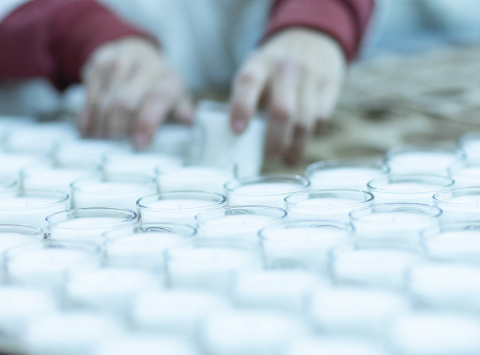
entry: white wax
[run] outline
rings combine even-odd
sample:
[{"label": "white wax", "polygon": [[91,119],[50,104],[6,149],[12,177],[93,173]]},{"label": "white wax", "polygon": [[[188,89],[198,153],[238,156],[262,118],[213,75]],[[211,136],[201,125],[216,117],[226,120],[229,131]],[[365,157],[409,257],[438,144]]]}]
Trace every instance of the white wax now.
[{"label": "white wax", "polygon": [[310,319],[315,327],[323,332],[338,335],[350,335],[360,337],[372,337],[373,340],[383,335],[390,320],[399,315],[405,312],[409,309],[409,305],[405,299],[395,293],[384,291],[364,288],[348,287],[330,288],[323,288],[315,292],[312,297],[309,312]]},{"label": "white wax", "polygon": [[426,254],[431,258],[441,260],[467,262],[480,265],[480,231],[474,230],[460,230],[456,231],[449,231],[443,232],[438,235],[429,238],[425,238],[424,243]]},{"label": "white wax", "polygon": [[183,248],[179,248],[176,250],[171,250],[168,257],[168,274],[171,285],[175,287],[204,288],[218,290],[224,290],[228,286],[234,271],[236,271],[261,268],[261,261],[258,254],[247,250],[235,249],[225,247]]},{"label": "white wax", "polygon": [[21,153],[0,153],[0,166],[2,166],[2,173],[12,176],[17,177],[21,170],[36,162],[40,161],[42,158],[37,155],[33,154]]},{"label": "white wax", "polygon": [[95,173],[84,169],[56,168],[43,167],[45,168],[26,169],[28,170],[22,174],[22,183],[24,188],[29,189],[52,189],[70,193],[70,184],[74,181],[78,179],[92,176]]},{"label": "white wax", "polygon": [[273,207],[284,208],[284,199],[290,194],[304,190],[305,188],[302,183],[278,182],[279,183],[271,182],[267,182],[263,183],[253,183],[242,185],[235,187],[233,191],[227,191],[228,202],[229,206],[245,206],[249,205],[262,206],[269,206]]},{"label": "white wax", "polygon": [[480,194],[475,191],[473,193],[454,197],[445,199],[442,201],[436,201],[435,204],[438,207],[442,209],[443,213],[442,217],[443,221],[452,222],[470,220],[477,220],[480,212]]},{"label": "white wax", "polygon": [[456,311],[462,311],[480,314],[480,270],[476,268],[467,266],[451,264],[422,264],[412,268],[409,275],[409,291],[420,304],[425,306]]},{"label": "white wax", "polygon": [[139,294],[135,299],[132,306],[132,321],[135,326],[141,330],[163,332],[169,332],[188,335],[194,335],[198,329],[200,323],[203,319],[214,311],[227,309],[229,305],[226,299],[214,293],[200,290],[172,290],[156,291]]},{"label": "white wax", "polygon": [[106,154],[113,152],[128,152],[132,149],[127,145],[112,141],[107,140],[87,139],[82,139],[80,140],[72,140],[60,144],[55,153],[55,160],[61,165],[79,162],[92,161],[100,163]]},{"label": "white wax", "polygon": [[455,181],[455,187],[461,187],[480,186],[480,166],[471,166],[469,167],[465,167],[462,169],[454,172],[450,175]]},{"label": "white wax", "polygon": [[37,154],[51,153],[59,142],[76,138],[78,135],[73,128],[74,127],[46,124],[36,124],[29,127],[21,127],[15,128],[7,138],[6,147],[8,151],[17,152],[23,152]]},{"label": "white wax", "polygon": [[388,165],[392,174],[420,174],[424,173],[429,174],[442,174],[446,173],[448,167],[458,160],[458,156],[454,153],[442,152],[438,152],[434,151],[430,152],[415,151],[413,152],[404,152],[391,155],[388,160]]},{"label": "white wax", "polygon": [[161,193],[176,191],[202,191],[222,193],[224,184],[233,179],[233,171],[202,167],[185,167],[180,169],[171,171],[163,172],[157,174],[158,188]]},{"label": "white wax", "polygon": [[[43,234],[39,235],[31,235],[14,232],[9,233],[5,232],[0,232],[0,254],[6,251],[6,250],[15,246],[23,244],[37,240],[40,240],[40,238],[43,238]],[[1,254],[0,259],[1,261]]]},{"label": "white wax", "polygon": [[379,167],[378,169],[365,167],[332,167],[314,171],[307,178],[310,180],[312,189],[342,189],[365,190],[369,181],[384,174],[384,173]]},{"label": "white wax", "polygon": [[183,165],[182,159],[181,158],[164,154],[146,153],[111,153],[106,155],[104,166],[104,171],[108,174],[126,174],[131,173],[142,174],[154,177],[156,168],[162,172],[170,171],[178,169]]},{"label": "white wax", "polygon": [[124,332],[124,326],[113,318],[93,313],[76,311],[78,312],[58,313],[43,317],[31,322],[26,328],[22,337],[22,341],[26,354],[31,355],[85,355],[90,354],[94,346],[100,341],[107,337],[111,336],[118,335]]},{"label": "white wax", "polygon": [[394,322],[390,337],[390,342],[399,353],[407,355],[467,355],[480,353],[480,322],[475,318],[468,316],[446,313],[420,312],[422,313],[414,313],[401,317]]},{"label": "white wax", "polygon": [[203,337],[202,342],[210,355],[243,355],[247,354],[252,355],[277,354],[281,353],[288,341],[297,337],[306,332],[305,328],[297,319],[278,313],[266,311],[231,311],[219,312],[211,316],[206,320],[202,333]]},{"label": "white wax", "polygon": [[240,272],[236,277],[231,290],[235,304],[239,306],[266,308],[276,309],[301,314],[304,309],[305,303],[309,294],[313,291],[315,287],[326,281],[319,278],[314,274],[307,271],[299,270],[274,270],[270,271],[260,271]]},{"label": "white wax", "polygon": [[389,203],[402,202],[415,203],[432,204],[433,202],[432,198],[435,193],[440,191],[447,186],[440,186],[432,184],[427,184],[412,182],[406,182],[404,183],[392,183],[380,187],[379,189],[369,188],[369,192],[373,194],[375,198],[375,203]]},{"label": "white wax", "polygon": [[69,303],[74,306],[80,306],[87,307],[115,314],[125,314],[133,297],[138,293],[159,288],[160,284],[159,278],[146,271],[133,269],[113,268],[103,268],[99,269],[87,269],[77,270],[70,272],[65,288],[65,295]]},{"label": "white wax", "polygon": [[346,249],[335,252],[332,262],[332,272],[335,281],[339,283],[349,283],[373,286],[379,286],[385,288],[391,288],[400,290],[404,285],[406,272],[409,266],[419,260],[418,256],[413,253],[386,249],[362,249],[352,250]]},{"label": "white wax", "polygon": [[344,198],[311,198],[291,204],[286,204],[289,219],[298,220],[312,218],[324,218],[344,222],[348,222],[348,214],[353,210],[367,204],[364,202],[359,200]]},{"label": "white wax", "polygon": [[304,338],[293,342],[288,348],[285,354],[288,355],[317,355],[321,354],[336,355],[387,355],[382,346],[374,342],[367,341],[348,337],[335,337],[322,335],[317,338]]}]

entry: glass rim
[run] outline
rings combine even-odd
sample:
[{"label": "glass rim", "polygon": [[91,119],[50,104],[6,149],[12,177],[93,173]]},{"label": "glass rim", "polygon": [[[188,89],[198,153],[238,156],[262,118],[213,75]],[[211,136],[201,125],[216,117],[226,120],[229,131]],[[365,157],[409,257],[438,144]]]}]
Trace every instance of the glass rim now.
[{"label": "glass rim", "polygon": [[[224,169],[212,167],[197,165],[182,165],[178,167],[178,168],[170,170],[161,171],[160,168],[162,166],[156,166],[155,169],[155,176],[177,172],[181,170],[190,170],[201,169],[210,170],[212,171],[230,173],[229,169]],[[232,170],[232,175],[233,177],[234,173]]]},{"label": "glass rim", "polygon": [[313,209],[322,208],[322,206],[302,206],[296,204],[302,201],[311,200],[308,198],[294,202],[288,200],[294,198],[304,195],[308,196],[313,194],[344,193],[360,193],[368,197],[368,198],[364,200],[360,200],[354,203],[344,204],[328,207],[328,209],[338,209],[347,207],[351,206],[355,206],[371,202],[374,200],[374,195],[367,191],[362,190],[346,189],[325,189],[321,190],[302,191],[294,193],[285,197],[284,202],[287,207],[291,206],[295,206],[296,208]]},{"label": "glass rim", "polygon": [[[148,186],[153,185],[156,189],[157,184],[154,178],[144,174],[126,174],[122,173],[118,174],[117,173],[113,174],[109,174],[105,175],[101,174],[98,174],[94,176],[89,176],[80,178],[73,181],[70,185],[72,192],[76,192],[77,191],[83,194],[106,195],[112,194],[116,194],[123,191],[109,191],[105,192],[97,191],[90,191],[83,189],[76,184],[81,183],[85,183],[86,181],[95,182],[138,182],[145,182],[145,184],[138,183],[138,187],[128,189],[124,192],[132,192],[140,190]],[[115,181],[110,181],[111,178]]]},{"label": "glass rim", "polygon": [[257,242],[249,240],[234,238],[223,237],[221,238],[193,238],[181,244],[171,247],[165,251],[166,262],[170,261],[173,256],[177,253],[182,250],[187,250],[209,248],[224,248],[236,250],[241,250],[250,252],[261,255],[261,251]]},{"label": "glass rim", "polygon": [[321,169],[329,169],[342,167],[367,168],[372,168],[377,169],[383,173],[387,173],[391,170],[386,163],[384,158],[364,158],[362,159],[337,159],[318,161],[308,165],[305,171],[305,177],[310,178],[317,171]]},{"label": "glass rim", "polygon": [[[199,224],[204,224],[214,219],[202,220],[204,218],[217,213],[221,213],[222,211],[241,210],[248,209],[252,210],[271,211],[279,212],[282,215],[278,217],[278,221],[284,218],[289,214],[284,209],[277,207],[270,206],[248,205],[244,205],[240,206],[231,206],[223,207],[213,210],[205,211],[196,215],[194,219]],[[265,214],[255,214],[258,215],[267,215]],[[217,218],[223,217],[222,215]]]},{"label": "glass rim", "polygon": [[1,180],[6,179],[4,180],[9,180],[4,186],[0,187],[0,193],[7,192],[19,187],[20,186],[20,182],[18,176],[16,177],[9,176],[9,174],[0,174],[0,178]]},{"label": "glass rim", "polygon": [[[238,179],[236,179],[228,182],[224,184],[224,189],[229,193],[236,193],[247,196],[268,196],[283,195],[287,193],[292,193],[308,188],[310,185],[310,181],[306,178],[299,175],[289,174],[266,174]],[[280,192],[267,192],[263,193],[259,192],[237,192],[236,190],[239,186],[257,183],[267,182],[270,180],[275,183],[275,180],[284,181],[300,182],[301,184],[298,189]]]},{"label": "glass rim", "polygon": [[[350,212],[349,217],[351,223],[356,222],[361,222],[361,217],[365,215],[356,216],[369,210],[373,212],[368,214],[377,213],[373,210],[378,208],[387,210],[378,213],[389,212],[416,212],[414,211],[425,213],[422,211],[428,210],[432,212],[435,211],[435,214],[424,214],[429,218],[437,218],[441,216],[443,212],[439,207],[433,206],[425,204],[417,203],[407,203],[398,202],[394,203],[390,203],[374,204],[373,206],[369,206],[361,207]],[[367,222],[362,222],[363,223],[371,223],[375,224],[379,221],[371,221]]]},{"label": "glass rim", "polygon": [[[142,197],[136,201],[137,208],[146,210],[155,211],[179,211],[179,209],[174,209],[160,208],[150,207],[142,204],[142,200],[149,199],[153,199],[157,197],[166,196],[174,196],[184,194],[193,194],[207,196],[212,196],[220,198],[214,205],[209,205],[198,207],[182,208],[181,211],[193,211],[198,210],[202,211],[206,208],[218,208],[224,205],[228,201],[225,195],[215,192],[204,191],[192,190],[180,190],[171,192],[159,193],[153,194]],[[162,199],[157,199],[154,201],[158,201]],[[202,200],[208,200],[206,199],[199,199]]]},{"label": "glass rim", "polygon": [[17,197],[40,197],[38,196],[31,196],[25,195],[30,193],[39,194],[53,194],[62,195],[62,198],[57,201],[35,206],[21,207],[0,207],[0,211],[11,210],[17,211],[26,210],[42,209],[43,208],[48,207],[67,202],[71,196],[67,193],[59,190],[49,189],[22,189],[19,195],[13,197],[13,199]]},{"label": "glass rim", "polygon": [[[39,235],[39,236],[44,235],[44,230],[43,228],[30,225],[22,224],[0,224],[0,234],[7,233],[16,233],[30,235],[34,236]],[[14,229],[23,229],[27,231],[30,231],[32,233],[26,233],[21,231],[17,231]]]},{"label": "glass rim", "polygon": [[[61,226],[62,222],[69,220],[86,218],[95,217],[99,216],[95,214],[87,217],[78,217],[68,218],[69,214],[73,214],[95,212],[100,212],[123,213],[132,217],[130,218],[118,218],[120,221],[116,222],[103,225],[106,227],[113,226],[117,226],[123,224],[128,224],[133,222],[137,220],[137,213],[131,210],[125,209],[112,208],[102,207],[92,207],[88,208],[80,208],[63,211],[52,214],[46,217],[46,225],[48,230],[53,227],[59,229],[71,230],[74,229],[79,229],[79,227],[69,227]],[[66,215],[68,217],[60,221],[54,222],[53,223],[52,218],[57,218],[62,215]],[[93,226],[91,227],[81,227],[81,229],[98,229],[98,226]],[[54,240],[62,240],[60,237]],[[116,216],[113,217],[117,218]]]},{"label": "glass rim", "polygon": [[[454,179],[440,175],[432,174],[394,174],[390,175],[374,178],[367,183],[367,188],[372,190],[373,192],[377,192],[402,195],[405,194],[418,194],[438,191],[440,189],[446,189],[452,187],[455,183]],[[430,188],[419,190],[407,191],[395,190],[389,189],[384,187],[372,186],[372,183],[384,182],[388,183],[393,181],[390,180],[399,180],[396,182],[416,182],[413,180],[421,181],[425,181],[429,179],[429,178],[433,180],[435,179],[444,181],[449,183],[435,188]]]},{"label": "glass rim", "polygon": [[[165,226],[168,227],[179,227],[189,229],[190,233],[186,234],[182,233],[172,232],[172,234],[178,234],[187,238],[195,238],[197,234],[197,228],[191,225],[187,224],[168,222],[153,222],[149,223],[145,223],[135,227],[133,232],[124,233],[126,232],[122,229],[109,230],[102,233],[102,237],[107,241],[111,242],[119,238],[127,236],[131,236],[136,234],[140,234],[151,233],[143,229],[150,226],[153,227]],[[124,234],[117,234],[121,232]]]},{"label": "glass rim", "polygon": [[[432,238],[445,232],[457,231],[462,232],[476,232],[480,234],[480,220],[476,221],[459,221],[444,223],[438,226],[433,226],[423,229],[419,233],[420,237],[426,240]],[[479,229],[464,229],[470,227],[473,225],[477,225]]]},{"label": "glass rim", "polygon": [[[466,196],[471,195],[467,193],[470,191],[474,191],[478,192],[479,199],[480,197],[480,186],[474,186],[472,187],[468,187],[452,188],[440,191],[434,194],[433,197],[434,202],[447,205],[454,206],[464,205],[473,206],[478,205],[476,204],[461,203],[455,202],[448,202],[448,200],[441,200],[441,195],[452,194],[456,192],[460,192],[461,193],[465,191],[466,192],[465,194],[461,194],[461,196]],[[471,194],[474,195],[478,195],[476,194]]]}]

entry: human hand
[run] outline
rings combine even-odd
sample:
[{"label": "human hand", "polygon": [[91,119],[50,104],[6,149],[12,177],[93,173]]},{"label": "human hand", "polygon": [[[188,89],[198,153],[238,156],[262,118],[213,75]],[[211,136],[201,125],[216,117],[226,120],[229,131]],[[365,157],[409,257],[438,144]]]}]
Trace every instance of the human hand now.
[{"label": "human hand", "polygon": [[317,121],[327,120],[331,115],[339,95],[346,71],[346,60],[342,49],[336,41],[327,35],[312,30],[300,28],[292,28],[281,32],[273,37],[250,56],[238,72],[233,84],[231,102],[231,125],[234,132],[242,134],[261,102],[265,100],[268,112],[268,122],[266,148],[268,154],[275,157],[283,157],[287,164],[297,164],[302,158],[306,141]]},{"label": "human hand", "polygon": [[179,122],[188,124],[192,121],[193,110],[184,85],[180,77],[168,64],[158,48],[148,41],[140,38],[127,38],[108,43],[98,48],[90,57],[84,66],[82,72],[82,77],[87,93],[87,100],[86,105],[79,119],[79,128],[83,135],[93,137],[121,138],[131,134],[134,146],[139,150],[148,146],[160,124],[165,120],[168,114],[172,113],[174,118]]}]

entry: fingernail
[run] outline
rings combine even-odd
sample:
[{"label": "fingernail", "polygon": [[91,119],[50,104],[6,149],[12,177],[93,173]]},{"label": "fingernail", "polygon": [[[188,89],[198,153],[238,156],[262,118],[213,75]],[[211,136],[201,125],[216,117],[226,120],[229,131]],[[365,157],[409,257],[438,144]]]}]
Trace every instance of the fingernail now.
[{"label": "fingernail", "polygon": [[142,133],[136,133],[133,138],[133,143],[135,147],[135,148],[140,149],[145,148],[148,144],[148,137],[146,134]]},{"label": "fingernail", "polygon": [[234,131],[237,133],[241,133],[245,130],[247,125],[245,120],[240,119],[238,119],[234,121],[233,124]]}]

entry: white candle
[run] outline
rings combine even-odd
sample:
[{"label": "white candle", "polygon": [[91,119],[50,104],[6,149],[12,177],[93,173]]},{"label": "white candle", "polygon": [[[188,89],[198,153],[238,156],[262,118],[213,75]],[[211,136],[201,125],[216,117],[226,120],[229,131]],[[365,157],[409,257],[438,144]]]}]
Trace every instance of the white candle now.
[{"label": "white candle", "polygon": [[2,173],[12,177],[17,178],[22,170],[33,164],[38,163],[47,158],[45,157],[39,156],[32,153],[4,153],[0,152],[0,166],[2,166]]},{"label": "white candle", "polygon": [[125,316],[131,301],[135,295],[145,291],[157,289],[161,286],[160,278],[149,272],[137,269],[119,268],[101,268],[99,269],[88,269],[74,270],[69,273],[65,286],[65,296],[69,305],[75,307],[77,306],[90,308],[110,313],[113,315],[121,315]]},{"label": "white candle", "polygon": [[439,225],[439,218],[442,212],[439,208],[421,204],[398,203],[377,204],[372,207],[361,208],[350,212],[350,219],[355,231],[354,235],[356,245],[360,247],[373,247],[418,250],[420,246],[420,239],[419,234],[421,230]]},{"label": "white candle", "polygon": [[226,203],[226,199],[223,195],[216,193],[196,191],[179,191],[148,196],[141,199],[137,202],[137,206],[142,223],[171,222],[195,225],[195,216],[200,213],[223,207]]},{"label": "white candle", "polygon": [[317,355],[321,354],[336,355],[387,355],[388,353],[383,349],[382,345],[375,342],[358,339],[350,337],[335,337],[322,335],[314,338],[312,337],[302,338],[293,342],[289,345],[285,354],[288,355]]},{"label": "white candle", "polygon": [[256,241],[259,230],[270,224],[279,222],[285,218],[286,212],[279,208],[255,206],[241,206],[237,207],[224,208],[202,213],[196,216],[197,225],[200,238],[235,238]]},{"label": "white candle", "polygon": [[234,273],[241,270],[258,269],[262,267],[261,259],[259,253],[253,245],[245,244],[238,244],[228,245],[232,241],[216,240],[215,243],[202,244],[200,243],[188,246],[183,246],[170,249],[167,253],[167,269],[169,282],[174,287],[211,289],[218,291],[225,291],[229,284]]},{"label": "white candle", "polygon": [[433,204],[433,195],[442,190],[454,186],[454,180],[446,177],[431,175],[414,175],[393,175],[377,178],[370,181],[367,185],[369,190],[375,197],[375,203],[380,203],[405,202],[414,203]]},{"label": "white candle", "polygon": [[48,316],[42,317],[29,323],[22,336],[22,343],[25,354],[32,355],[85,355],[90,354],[96,344],[105,338],[125,332],[125,327],[115,319],[102,315],[89,312],[74,311],[63,313],[54,313]]},{"label": "white candle", "polygon": [[12,224],[29,225],[42,228],[45,226],[45,221],[46,217],[52,214],[70,209],[70,196],[62,192],[51,190],[26,190],[18,193],[17,196],[9,198],[0,198],[0,223],[7,224]]},{"label": "white candle", "polygon": [[467,187],[480,186],[480,162],[473,162],[467,161],[454,164],[448,168],[448,175],[455,180],[455,188],[463,187]]},{"label": "white candle", "polygon": [[373,195],[367,192],[361,191],[333,189],[331,190],[322,190],[307,192],[302,192],[291,195],[285,198],[285,204],[288,214],[289,219],[296,220],[314,218],[320,218],[331,219],[346,223],[350,221],[348,214],[353,210],[361,207],[373,205]]},{"label": "white candle", "polygon": [[155,177],[155,173],[156,169],[161,172],[176,170],[180,168],[183,164],[182,159],[178,157],[159,153],[148,153],[144,152],[140,153],[129,153],[125,152],[121,153],[107,153],[104,160],[104,171],[108,174],[128,174],[133,172],[137,174],[141,174],[153,177]]},{"label": "white candle", "polygon": [[216,355],[243,355],[247,354],[251,355],[278,354],[283,350],[288,341],[306,333],[305,327],[298,319],[279,313],[269,311],[265,311],[237,310],[239,311],[229,311],[219,312],[210,316],[205,322],[202,333],[202,342],[209,354]]},{"label": "white candle", "polygon": [[409,291],[420,306],[448,310],[480,314],[480,270],[476,268],[463,265],[445,263],[435,263],[429,264],[426,263],[413,266],[409,274]]},{"label": "white candle", "polygon": [[55,151],[54,156],[55,162],[61,165],[65,164],[78,163],[89,161],[94,161],[97,163],[101,163],[106,154],[114,152],[128,152],[132,150],[128,145],[109,140],[89,139],[80,139],[78,140],[70,140],[66,142],[62,142]]},{"label": "white candle", "polygon": [[229,182],[225,186],[229,206],[246,206],[251,205],[268,206],[282,208],[284,207],[284,200],[289,194],[306,190],[310,185],[309,181],[302,177],[294,175],[275,175],[263,175],[256,177],[242,179]]},{"label": "white candle", "polygon": [[134,354],[151,355],[165,354],[166,355],[198,355],[202,354],[195,348],[195,344],[188,339],[181,337],[161,335],[129,334],[109,338],[98,343],[92,353],[94,355],[130,355]]},{"label": "white candle", "polygon": [[445,355],[476,354],[480,353],[480,322],[475,318],[468,315],[463,315],[441,312],[419,312],[406,315],[396,320],[393,324],[391,331],[389,342],[395,351],[403,355]]},{"label": "white candle", "polygon": [[305,176],[310,180],[312,189],[342,189],[365,190],[368,181],[388,173],[388,168],[382,162],[357,160],[359,161],[339,160],[332,160],[330,161],[324,161],[315,163],[308,166],[305,172]]},{"label": "white candle", "polygon": [[269,270],[267,271],[250,271],[238,273],[232,285],[231,292],[234,303],[238,306],[243,307],[271,308],[296,314],[302,314],[307,298],[314,289],[327,281],[310,272],[302,270]]},{"label": "white candle", "polygon": [[416,254],[404,251],[385,249],[358,249],[340,248],[332,254],[331,266],[333,279],[336,283],[345,284],[356,284],[368,286],[375,286],[385,288],[390,288],[400,290],[404,287],[406,273],[409,267],[420,259]]},{"label": "white candle", "polygon": [[103,240],[102,236],[106,231],[113,230],[122,230],[126,233],[132,232],[137,224],[137,215],[134,211],[109,208],[86,208],[84,209],[75,209],[52,215],[47,217],[47,238],[52,239],[70,239],[99,242]]},{"label": "white candle", "polygon": [[210,192],[223,193],[223,185],[234,178],[233,170],[224,170],[215,168],[190,166],[175,170],[169,171],[162,171],[159,169],[156,170],[157,176],[158,188],[161,193],[176,191],[206,191]]},{"label": "white candle", "polygon": [[434,205],[443,210],[442,220],[445,222],[454,222],[470,220],[477,220],[480,212],[480,187],[469,187],[467,188],[456,188],[443,191],[436,193],[433,197]]},{"label": "white candle", "polygon": [[135,210],[137,200],[145,196],[155,194],[157,190],[154,179],[144,175],[135,174],[127,175],[120,174],[102,177],[100,176],[91,178],[87,178],[74,181],[71,186],[72,191],[73,207],[76,208],[100,207],[121,208]]},{"label": "white candle", "polygon": [[183,334],[191,336],[196,334],[201,321],[212,312],[229,308],[229,302],[223,297],[212,292],[197,290],[183,290],[167,289],[167,290],[147,292],[137,295],[134,300],[132,307],[132,314],[131,318],[135,327],[144,331],[153,331],[157,332]]},{"label": "white candle", "polygon": [[348,225],[338,222],[333,221],[311,220],[304,221],[289,222],[265,228],[259,234],[263,251],[264,260],[268,268],[304,268],[318,272],[323,273],[327,271],[328,256],[331,249],[340,246],[350,245],[352,241],[351,235],[352,231]]},{"label": "white candle", "polygon": [[[480,265],[480,231],[477,229],[465,230],[465,224],[461,223],[456,225],[444,225],[442,230],[433,231],[425,230],[422,234],[425,253],[430,259],[449,261],[457,261],[465,263],[470,263],[474,265]],[[475,228],[479,225],[471,226],[471,225],[466,228]]]},{"label": "white candle", "polygon": [[348,335],[356,337],[365,337],[375,339],[384,335],[387,326],[393,318],[405,312],[409,309],[409,305],[407,301],[396,293],[380,290],[352,287],[339,287],[330,289],[322,288],[315,292],[312,297],[308,313],[314,327],[326,333],[337,335]]}]

